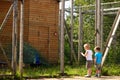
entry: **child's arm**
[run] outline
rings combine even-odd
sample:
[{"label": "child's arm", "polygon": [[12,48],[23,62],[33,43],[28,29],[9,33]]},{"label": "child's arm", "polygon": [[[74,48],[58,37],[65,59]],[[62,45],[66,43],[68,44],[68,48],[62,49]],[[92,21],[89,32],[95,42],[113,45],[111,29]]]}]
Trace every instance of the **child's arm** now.
[{"label": "child's arm", "polygon": [[94,59],[94,64],[96,64],[96,56]]},{"label": "child's arm", "polygon": [[96,64],[97,55],[95,53],[94,58],[94,64]]},{"label": "child's arm", "polygon": [[85,54],[81,53],[82,56],[86,57],[88,53],[86,51]]},{"label": "child's arm", "polygon": [[84,55],[81,51],[81,55],[84,56]]}]

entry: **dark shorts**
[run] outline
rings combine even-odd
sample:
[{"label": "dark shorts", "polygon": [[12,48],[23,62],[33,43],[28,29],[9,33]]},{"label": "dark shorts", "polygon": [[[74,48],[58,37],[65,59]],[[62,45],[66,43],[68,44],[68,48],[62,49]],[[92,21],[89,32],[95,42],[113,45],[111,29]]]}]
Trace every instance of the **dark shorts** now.
[{"label": "dark shorts", "polygon": [[101,70],[101,64],[95,64],[95,68],[98,70]]},{"label": "dark shorts", "polygon": [[93,61],[89,60],[87,61],[86,62],[86,68],[88,69],[92,67]]}]

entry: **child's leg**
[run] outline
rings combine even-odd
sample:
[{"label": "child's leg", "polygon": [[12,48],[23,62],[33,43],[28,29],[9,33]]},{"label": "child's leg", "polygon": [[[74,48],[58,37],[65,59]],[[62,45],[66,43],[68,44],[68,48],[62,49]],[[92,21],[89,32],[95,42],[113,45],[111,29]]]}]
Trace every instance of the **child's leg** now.
[{"label": "child's leg", "polygon": [[87,71],[87,75],[84,76],[86,77],[91,77],[91,68],[88,68]]},{"label": "child's leg", "polygon": [[89,75],[89,69],[87,69],[87,75]]},{"label": "child's leg", "polygon": [[87,75],[91,76],[92,70],[93,69],[89,68],[87,70]]},{"label": "child's leg", "polygon": [[98,70],[96,68],[96,76],[98,74]]},{"label": "child's leg", "polygon": [[101,64],[99,64],[98,67],[98,77],[102,76],[101,75]]},{"label": "child's leg", "polygon": [[96,70],[96,74],[98,74],[98,70]]},{"label": "child's leg", "polygon": [[92,68],[90,68],[90,73],[92,76]]},{"label": "child's leg", "polygon": [[95,77],[98,77],[98,66],[99,65],[95,64],[96,74],[95,72]]},{"label": "child's leg", "polygon": [[101,72],[102,71],[98,70],[98,74],[101,74]]},{"label": "child's leg", "polygon": [[90,77],[92,72],[92,68],[91,70],[92,65],[92,61],[87,61],[86,68],[87,66],[87,78],[89,76]]},{"label": "child's leg", "polygon": [[98,70],[98,77],[101,77],[101,72],[102,71]]}]

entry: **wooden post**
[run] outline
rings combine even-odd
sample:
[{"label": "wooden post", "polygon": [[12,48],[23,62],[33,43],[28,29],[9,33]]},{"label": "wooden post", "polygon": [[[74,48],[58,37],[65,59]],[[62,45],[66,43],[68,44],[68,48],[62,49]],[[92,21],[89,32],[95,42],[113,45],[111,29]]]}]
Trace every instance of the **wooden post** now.
[{"label": "wooden post", "polygon": [[70,43],[71,55],[71,65],[74,57],[76,64],[78,63],[77,60],[77,58],[74,50],[73,41],[73,26],[74,28],[73,21],[73,0],[71,0],[71,15],[70,28],[71,29],[70,32],[71,36],[70,37]]},{"label": "wooden post", "polygon": [[70,38],[71,36],[70,41],[71,46],[70,44],[71,54],[71,63],[72,65],[73,57],[73,0],[69,0],[71,1],[71,17],[70,24],[70,28],[71,30],[70,31],[71,35]]},{"label": "wooden post", "polygon": [[83,38],[82,40],[83,30],[83,17],[81,7],[79,5],[79,21],[78,34],[78,63],[80,60],[80,54],[81,56],[80,52],[82,52],[82,44],[83,40],[82,42]]},{"label": "wooden post", "polygon": [[100,36],[101,38],[100,34],[101,30],[100,32],[101,27],[100,29],[101,25],[101,1],[100,0],[96,0],[95,13],[95,28],[96,32],[95,45],[97,46],[101,46],[100,42],[101,44],[101,39]]},{"label": "wooden post", "polygon": [[100,49],[101,47],[101,52],[103,52],[103,23],[104,13],[103,15],[104,11],[103,13],[103,7],[101,7],[101,44]]},{"label": "wooden post", "polygon": [[[59,42],[59,54],[60,54],[60,41],[61,29],[61,10],[59,10],[59,18],[58,22],[59,20],[59,25],[58,29],[60,30],[58,30],[59,36],[58,38]],[[59,4],[60,6],[60,3]],[[60,55],[59,55],[59,56],[60,56]]]},{"label": "wooden post", "polygon": [[16,69],[17,65],[17,29],[18,25],[17,27],[18,19],[18,0],[14,0],[13,5],[13,23],[12,36],[12,65],[13,75],[16,75],[16,73],[17,67]]},{"label": "wooden post", "polygon": [[23,39],[23,34],[24,30],[23,32],[24,28],[24,0],[21,0],[20,5],[20,44],[19,42],[20,46],[19,52],[20,50],[19,55],[19,67],[20,77],[22,80],[23,72],[23,48],[24,44]]},{"label": "wooden post", "polygon": [[62,4],[61,5],[62,8],[61,13],[61,29],[60,32],[61,30],[60,39],[60,68],[61,74],[64,74],[64,19],[65,5],[65,0],[61,0]]}]

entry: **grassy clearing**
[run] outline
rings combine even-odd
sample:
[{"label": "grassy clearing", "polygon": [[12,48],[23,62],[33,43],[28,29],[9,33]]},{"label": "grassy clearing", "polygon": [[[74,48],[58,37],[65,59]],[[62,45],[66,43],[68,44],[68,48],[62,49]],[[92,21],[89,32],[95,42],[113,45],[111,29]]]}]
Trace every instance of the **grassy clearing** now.
[{"label": "grassy clearing", "polygon": [[[27,77],[35,78],[44,77],[62,77],[59,75],[60,71],[60,66],[58,65],[52,65],[54,66],[49,66],[45,67],[47,66],[32,67],[25,67],[24,70],[24,75],[23,73],[24,77]],[[68,74],[65,76],[69,77],[76,76],[82,76],[86,75],[86,70],[85,65],[79,66],[74,66],[76,65],[73,66],[69,65],[65,65],[65,69],[64,69],[66,74]],[[113,64],[111,65],[105,65],[102,70],[102,75],[107,76],[120,76],[120,68],[119,70],[120,65]],[[8,70],[4,70],[6,71],[3,70],[0,70],[0,73],[8,74],[12,73]],[[95,70],[94,65],[92,71],[93,71],[92,74],[93,76],[95,74]],[[18,75],[17,75],[18,77],[20,76]]]},{"label": "grassy clearing", "polygon": [[[60,71],[60,67],[58,66],[51,66],[47,67],[42,66],[35,68],[28,67],[30,68],[28,68],[24,69],[24,76],[35,77],[39,76],[52,77],[61,77],[59,75]],[[79,66],[77,66],[65,65],[65,69],[64,69],[66,74],[68,74],[66,75],[70,77],[75,76],[82,76],[86,75],[86,70],[85,65]],[[103,67],[102,71],[102,75],[107,76],[114,76],[112,75],[116,76],[120,76],[120,68],[119,70],[120,65],[107,65]],[[95,70],[93,66],[92,72],[93,70],[92,75],[96,74],[95,73]]]}]

